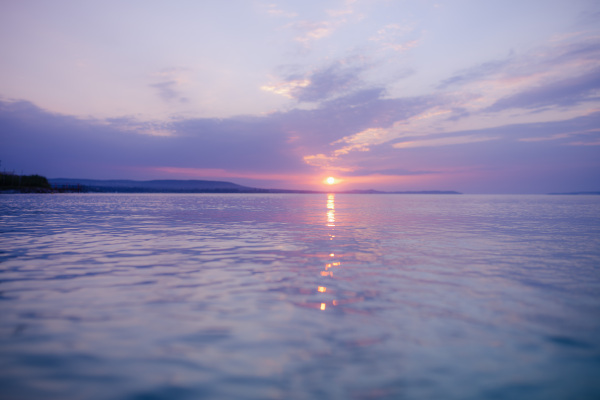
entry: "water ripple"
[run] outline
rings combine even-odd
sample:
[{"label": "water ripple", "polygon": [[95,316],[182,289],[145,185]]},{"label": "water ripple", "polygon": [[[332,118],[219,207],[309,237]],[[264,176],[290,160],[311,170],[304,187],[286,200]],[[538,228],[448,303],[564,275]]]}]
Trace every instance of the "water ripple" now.
[{"label": "water ripple", "polygon": [[429,398],[466,399],[493,398],[592,398],[600,394],[597,377],[600,372],[600,273],[600,200],[594,197],[550,196],[189,195],[64,195],[0,195],[0,385],[9,398],[163,399],[210,398],[268,399]]}]

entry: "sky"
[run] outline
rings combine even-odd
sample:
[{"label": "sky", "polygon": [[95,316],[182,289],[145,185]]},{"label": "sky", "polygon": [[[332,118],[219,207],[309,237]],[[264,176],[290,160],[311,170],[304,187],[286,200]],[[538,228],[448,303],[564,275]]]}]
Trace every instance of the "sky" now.
[{"label": "sky", "polygon": [[119,179],[188,179],[223,180],[260,188],[324,189],[326,177],[336,177],[336,190],[365,189],[390,190],[455,190],[466,193],[531,193],[600,191],[600,3],[596,0],[525,0],[513,1],[445,0],[199,1],[151,1],[9,0],[0,2],[0,170],[58,178]]}]

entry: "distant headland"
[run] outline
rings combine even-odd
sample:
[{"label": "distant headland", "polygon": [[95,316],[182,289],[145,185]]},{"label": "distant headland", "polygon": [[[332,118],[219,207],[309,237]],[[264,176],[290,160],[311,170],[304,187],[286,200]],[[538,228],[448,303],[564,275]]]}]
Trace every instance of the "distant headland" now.
[{"label": "distant headland", "polygon": [[[126,180],[99,180],[62,178],[48,180],[55,191],[72,191],[106,193],[331,193],[331,190],[327,191],[281,189],[269,189],[257,188],[239,185],[231,182],[221,181],[195,180],[150,180],[146,181]],[[332,191],[336,193],[382,194],[461,194],[454,191],[423,191],[389,192],[370,190],[351,190],[349,191]]]},{"label": "distant headland", "polygon": [[58,191],[79,191],[83,192],[112,193],[246,193],[261,192],[264,190],[235,184],[230,182],[220,181],[194,180],[150,180],[146,181],[126,180],[108,180],[74,179],[61,178],[57,179],[49,179],[50,184]]},{"label": "distant headland", "polygon": [[580,192],[573,192],[555,193],[547,193],[550,195],[600,195],[600,191],[597,192],[593,191],[582,191]]},{"label": "distant headland", "polygon": [[[274,188],[268,189],[245,186],[225,181],[199,180],[102,180],[65,178],[49,179],[40,175],[20,175],[6,171],[0,173],[0,193],[135,193],[283,193],[302,193],[309,194],[313,193],[360,194],[419,194],[442,195],[457,195],[462,193],[455,191],[430,190],[424,191],[394,191],[362,190],[308,190],[278,189]],[[575,192],[546,193],[550,195],[600,195],[600,191],[579,191]]]},{"label": "distant headland", "polygon": [[5,193],[145,193],[308,193],[337,193],[360,194],[462,194],[455,191],[399,191],[389,192],[373,190],[357,190],[339,191],[325,190],[321,191],[315,190],[271,189],[255,188],[224,181],[196,180],[149,180],[145,181],[129,180],[99,180],[66,178],[48,179],[39,175],[18,175],[10,173],[0,173],[0,192]]},{"label": "distant headland", "polygon": [[52,187],[46,177],[38,175],[19,175],[8,172],[0,172],[0,192],[5,193],[52,193]]}]

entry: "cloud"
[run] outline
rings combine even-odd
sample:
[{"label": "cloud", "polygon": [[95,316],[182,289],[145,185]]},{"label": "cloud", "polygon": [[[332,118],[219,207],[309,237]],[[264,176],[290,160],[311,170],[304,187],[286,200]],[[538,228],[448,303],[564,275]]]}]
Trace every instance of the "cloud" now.
[{"label": "cloud", "polygon": [[581,75],[597,68],[597,64],[600,59],[600,44],[594,39],[585,38],[574,42],[559,42],[536,48],[525,54],[517,54],[512,52],[502,59],[488,61],[459,72],[444,80],[436,88],[445,89],[454,86],[463,86],[473,83],[478,84],[483,81],[498,80],[505,82],[536,82],[525,78],[540,77],[545,78],[559,76],[572,76],[574,71]]},{"label": "cloud", "polygon": [[356,0],[346,0],[344,6],[345,4],[345,8],[338,9],[334,10],[327,10],[327,12],[330,16],[334,17],[338,17],[346,15],[354,14],[355,12],[353,5],[358,1]]},{"label": "cloud", "polygon": [[141,135],[132,129],[134,123],[126,120],[108,121],[84,119],[49,113],[28,102],[0,102],[0,131],[4,132],[2,158],[7,165],[25,163],[32,172],[46,174],[50,177],[67,176],[78,176],[101,177],[120,176],[129,168],[146,168],[165,167],[221,169],[229,171],[248,171],[259,173],[277,171],[281,173],[300,173],[311,169],[298,157],[293,154],[291,146],[286,143],[286,137],[271,120],[263,118],[195,119],[180,120],[167,123],[164,127],[175,133],[170,136]]},{"label": "cloud", "polygon": [[[600,73],[594,60],[600,59],[597,46],[585,41],[574,43],[562,43],[538,49],[526,55],[509,54],[505,59],[491,61],[451,76],[440,84],[437,91],[427,96],[384,99],[384,87],[368,89],[368,84],[360,79],[367,66],[335,63],[306,75],[290,74],[289,82],[304,82],[289,89],[290,96],[301,101],[321,102],[314,110],[293,110],[282,117],[282,126],[292,135],[303,153],[302,158],[307,165],[352,173],[362,170],[356,163],[384,153],[384,148],[397,152],[420,148],[459,148],[463,145],[493,143],[510,140],[514,143],[532,143],[558,140],[561,146],[571,143],[585,143],[589,146],[595,142],[594,138],[574,140],[572,134],[567,134],[561,120],[566,121],[571,132],[582,111],[544,116],[547,123],[532,123],[536,118],[522,119],[526,123],[506,125],[504,117],[493,121],[486,115],[517,109],[529,111],[555,107],[575,107],[582,103],[600,100],[597,95]],[[479,121],[482,129],[468,131],[449,130],[453,123],[466,118]],[[351,89],[361,86],[366,89],[355,91]]]},{"label": "cloud", "polygon": [[524,90],[513,95],[501,98],[489,107],[485,108],[484,111],[489,112],[496,112],[511,108],[534,109],[553,106],[574,106],[584,102],[596,101],[600,100],[600,68],[576,77],[564,79],[557,81],[548,81],[538,86]]},{"label": "cloud", "polygon": [[360,168],[349,172],[344,175],[351,176],[361,176],[376,175],[399,176],[414,176],[434,174],[439,173],[438,171],[434,171],[412,170],[401,168],[384,168],[384,169],[370,167],[372,168]]},{"label": "cloud", "polygon": [[[371,146],[369,152],[355,152],[331,161],[331,167],[352,167],[349,171],[343,172],[343,176],[394,176],[395,169],[399,178],[389,190],[397,187],[431,189],[445,188],[467,192],[504,192],[541,193],[553,191],[557,188],[586,188],[594,191],[600,175],[600,160],[598,154],[600,111],[586,116],[559,121],[508,125],[476,130],[446,131],[433,137],[431,132],[424,136],[406,137],[403,144],[387,142]],[[559,135],[573,133],[554,140],[525,142],[518,139]]]},{"label": "cloud", "polygon": [[364,68],[343,66],[337,63],[316,71],[309,75],[308,80],[309,84],[304,86],[296,86],[291,92],[294,98],[304,102],[309,102],[320,101],[347,92],[360,86],[361,81],[359,77],[360,73]]},{"label": "cloud", "polygon": [[389,24],[378,30],[376,34],[368,40],[379,43],[383,48],[392,50],[398,52],[402,52],[417,46],[419,42],[414,33],[415,29],[413,24],[404,23],[402,24]]},{"label": "cloud", "polygon": [[390,126],[371,127],[340,139],[332,143],[332,145],[340,144],[343,146],[332,152],[335,157],[348,154],[355,151],[369,151],[372,146],[378,145],[389,142],[400,137],[416,135],[415,130],[420,122],[436,118],[447,114],[452,111],[437,107],[431,98],[421,97],[419,98],[407,99],[403,105],[405,113],[401,118],[397,120]]},{"label": "cloud", "polygon": [[495,60],[486,62],[472,68],[467,69],[444,80],[436,87],[439,89],[445,89],[453,85],[463,85],[489,77],[491,75],[497,74],[503,71],[508,66],[510,66],[513,61],[512,57],[502,60]]},{"label": "cloud", "polygon": [[348,17],[355,13],[353,6],[354,1],[346,1],[345,7],[341,9],[325,11],[332,18],[329,20],[316,21],[306,20],[296,21],[286,25],[286,28],[290,28],[298,32],[294,40],[302,44],[305,48],[309,47],[311,43],[325,38],[330,36],[339,28],[348,22]]},{"label": "cloud", "polygon": [[[81,175],[89,177],[120,177],[127,171],[193,171],[222,170],[221,175],[265,176],[275,171],[281,174],[309,174],[328,164],[327,157],[320,157],[318,149],[329,148],[331,143],[360,130],[373,126],[385,126],[429,106],[417,100],[382,99],[383,89],[371,89],[356,92],[321,103],[319,107],[311,110],[293,110],[254,117],[234,117],[222,119],[206,118],[182,118],[165,122],[138,121],[130,116],[102,120],[78,118],[47,112],[28,102],[0,102],[0,129],[3,133],[3,147],[9,154],[10,161],[25,160],[33,171],[46,174],[51,177]],[[329,165],[337,171],[350,172],[353,167]]]},{"label": "cloud", "polygon": [[[255,117],[182,119],[149,125],[127,118],[104,120],[83,119],[46,112],[28,102],[0,101],[0,130],[3,134],[0,157],[7,168],[24,169],[26,173],[39,173],[51,177],[125,178],[150,179],[160,177],[169,178],[228,179],[240,183],[266,187],[302,187],[309,178],[328,170],[359,184],[355,177],[398,177],[406,189],[423,188],[464,190],[470,186],[449,186],[455,176],[493,171],[527,171],[552,191],[560,182],[546,178],[549,170],[561,170],[563,187],[573,181],[567,171],[582,171],[588,181],[600,172],[598,153],[600,112],[563,121],[510,125],[478,130],[447,132],[395,132],[404,135],[401,143],[396,136],[379,137],[369,142],[369,151],[353,151],[346,154],[334,153],[348,143],[339,140],[370,129],[395,129],[411,118],[426,122],[428,115],[434,115],[431,98],[382,99],[380,89],[355,93],[323,104],[312,110],[294,110]],[[169,130],[172,136],[154,136],[139,134],[150,128]],[[525,138],[548,138],[552,140],[520,141]],[[360,184],[371,185],[380,180],[367,180]],[[492,187],[490,178],[480,187]]]},{"label": "cloud", "polygon": [[190,68],[178,66],[174,66],[172,67],[166,67],[151,75],[152,79],[159,79],[159,82],[149,84],[149,87],[153,88],[162,100],[168,103],[176,102],[185,103],[189,102],[189,99],[182,94],[180,89],[184,83],[188,81],[187,75],[191,72]]},{"label": "cloud", "polygon": [[305,87],[311,84],[310,80],[306,79],[296,79],[283,82],[261,86],[261,90],[271,92],[277,94],[282,95],[289,98],[294,98],[293,94],[297,88]]},{"label": "cloud", "polygon": [[178,101],[184,103],[190,101],[186,97],[182,96],[180,92],[176,89],[178,85],[178,81],[170,80],[148,85],[157,90],[157,93],[160,98],[166,102]]},{"label": "cloud", "polygon": [[273,4],[265,5],[266,13],[271,16],[276,17],[294,18],[298,16],[298,14],[294,12],[291,12],[283,10],[277,7],[277,5]]},{"label": "cloud", "polygon": [[341,19],[337,21],[300,21],[287,25],[300,33],[299,35],[295,37],[295,40],[306,46],[311,42],[322,39],[331,35],[343,22]]},{"label": "cloud", "polygon": [[309,165],[321,168],[331,168],[331,164],[337,158],[318,153],[320,154],[313,155],[308,155],[303,157],[304,162]]},{"label": "cloud", "polygon": [[[305,173],[312,170],[316,163],[306,164],[304,156],[319,154],[318,150],[354,132],[373,126],[385,127],[428,106],[419,100],[382,99],[383,89],[376,88],[351,93],[322,103],[312,111],[298,109],[254,117],[234,117],[222,119],[206,118],[183,118],[165,122],[139,121],[130,117],[113,118],[104,120],[82,119],[47,112],[28,102],[0,102],[0,130],[6,133],[6,149],[25,160],[29,159],[28,152],[17,150],[28,146],[41,154],[48,150],[47,155],[30,162],[42,171],[48,170],[51,176],[64,175],[75,170],[98,177],[97,166],[104,163],[124,167],[168,167],[206,169],[221,169],[229,171],[251,171],[258,174],[272,171]],[[59,168],[71,162],[83,163],[73,170]]]},{"label": "cloud", "polygon": [[575,37],[576,42],[568,42],[564,43],[560,42],[548,52],[546,63],[549,64],[562,64],[575,62],[581,65],[589,64],[594,66],[600,57],[600,44],[596,38],[584,39],[579,40]]},{"label": "cloud", "polygon": [[[320,103],[318,107],[312,110],[292,110],[288,112],[274,115],[288,135],[298,137],[296,143],[303,148],[304,155],[312,155],[320,153],[327,149],[335,150],[345,144],[351,145],[357,143],[351,139],[358,133],[370,129],[387,128],[393,125],[396,121],[401,121],[423,112],[432,107],[432,99],[425,97],[420,97],[400,99],[385,99],[381,97],[385,92],[382,88],[373,88],[350,93],[340,97]],[[345,139],[344,144],[339,140]]]},{"label": "cloud", "polygon": [[261,87],[262,90],[271,92],[295,99],[301,102],[317,102],[330,99],[351,92],[359,91],[363,83],[360,77],[362,72],[366,70],[368,66],[354,60],[341,60],[304,74],[296,72],[290,74],[281,82],[265,85]]},{"label": "cloud", "polygon": [[465,136],[456,136],[440,138],[401,142],[392,144],[392,147],[399,149],[413,148],[420,147],[433,147],[453,145],[466,144],[492,140],[497,140],[499,137],[493,137],[473,135],[467,135]]},{"label": "cloud", "polygon": [[511,53],[504,59],[490,61],[457,73],[442,81],[437,87],[438,91],[454,94],[469,93],[473,99],[459,106],[469,115],[480,113],[497,113],[507,110],[531,112],[572,108],[586,102],[597,102],[600,98],[598,94],[600,87],[600,70],[598,66],[600,59],[600,45],[593,39],[581,39],[575,36],[569,39],[578,41],[558,41],[532,50],[526,54]]},{"label": "cloud", "polygon": [[[3,165],[26,163],[31,170],[53,177],[81,174],[87,177],[107,178],[125,176],[127,171],[201,177],[206,174],[239,179],[284,179],[332,171],[341,176],[356,177],[372,176],[431,177],[479,168],[504,170],[518,166],[553,169],[555,164],[570,168],[569,163],[584,163],[598,172],[597,152],[599,140],[600,114],[576,107],[599,99],[600,76],[598,47],[590,43],[559,44],[550,51],[537,50],[525,56],[513,54],[452,75],[428,95],[389,99],[385,86],[369,84],[366,78],[374,66],[360,57],[341,59],[305,72],[298,66],[279,70],[280,81],[261,88],[310,106],[269,113],[262,116],[242,116],[226,118],[181,118],[164,121],[141,121],[128,117],[94,120],[49,113],[28,102],[0,102],[0,130],[3,134],[2,155]],[[164,69],[153,77],[152,87],[165,102],[182,101],[186,70]],[[532,116],[531,121],[541,121],[536,110],[551,109],[544,116],[552,114],[552,121],[506,125],[506,113],[521,110]],[[480,129],[464,129],[468,122],[489,121],[496,113],[502,116]],[[554,114],[558,107],[573,108],[569,118]]]},{"label": "cloud", "polygon": [[600,138],[594,141],[584,142],[581,141],[577,142],[572,142],[568,143],[568,145],[573,146],[600,146]]},{"label": "cloud", "polygon": [[[519,138],[518,141],[525,142],[536,142],[556,140],[570,138],[574,136],[578,136],[597,135],[600,133],[600,128],[596,129],[590,129],[582,131],[578,131],[566,132],[558,133],[547,136],[539,136],[535,137]],[[577,143],[582,143],[581,141]]]},{"label": "cloud", "polygon": [[[354,135],[348,135],[335,141],[339,147],[329,144],[330,152],[316,152],[304,157],[304,161],[311,165],[330,171],[337,171],[344,176],[397,175],[403,175],[442,176],[467,173],[468,170],[489,168],[508,171],[509,166],[520,166],[525,170],[538,167],[542,178],[541,168],[555,169],[558,164],[567,170],[583,163],[595,166],[600,174],[600,166],[594,153],[578,154],[562,150],[566,147],[594,148],[599,140],[600,111],[580,117],[557,121],[503,125],[485,129],[438,132],[434,130],[414,131],[409,121],[425,122],[429,119],[440,119],[446,114],[435,112],[444,110],[423,99],[418,103],[424,110],[384,128],[367,128]],[[397,138],[404,138],[400,143]]]},{"label": "cloud", "polygon": [[[496,140],[503,140],[515,143],[519,142],[533,144],[540,142],[557,142],[554,146],[567,144],[567,140],[571,140],[575,138],[593,140],[597,139],[600,135],[600,111],[596,111],[582,116],[563,120],[543,122],[539,122],[515,124],[506,124],[494,127],[482,129],[453,131],[443,133],[446,137],[439,140],[455,138],[463,138],[470,143],[469,138],[492,138]],[[415,147],[413,146],[402,146],[402,142],[397,144],[401,145],[393,147]]]},{"label": "cloud", "polygon": [[144,135],[159,136],[167,137],[168,136],[175,136],[175,132],[170,127],[168,123],[157,121],[140,121],[130,117],[118,117],[116,118],[108,118],[103,121],[97,121],[97,123],[103,123],[117,130],[125,132],[127,131],[132,133]]}]

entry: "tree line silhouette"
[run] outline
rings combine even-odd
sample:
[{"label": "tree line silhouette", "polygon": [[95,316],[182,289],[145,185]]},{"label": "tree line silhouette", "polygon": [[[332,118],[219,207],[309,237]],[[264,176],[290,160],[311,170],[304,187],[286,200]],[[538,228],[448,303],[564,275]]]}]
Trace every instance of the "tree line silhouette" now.
[{"label": "tree line silhouette", "polygon": [[43,190],[51,190],[51,186],[46,177],[39,175],[19,175],[12,173],[0,172],[0,189],[5,190],[10,190],[31,191],[36,189]]}]

